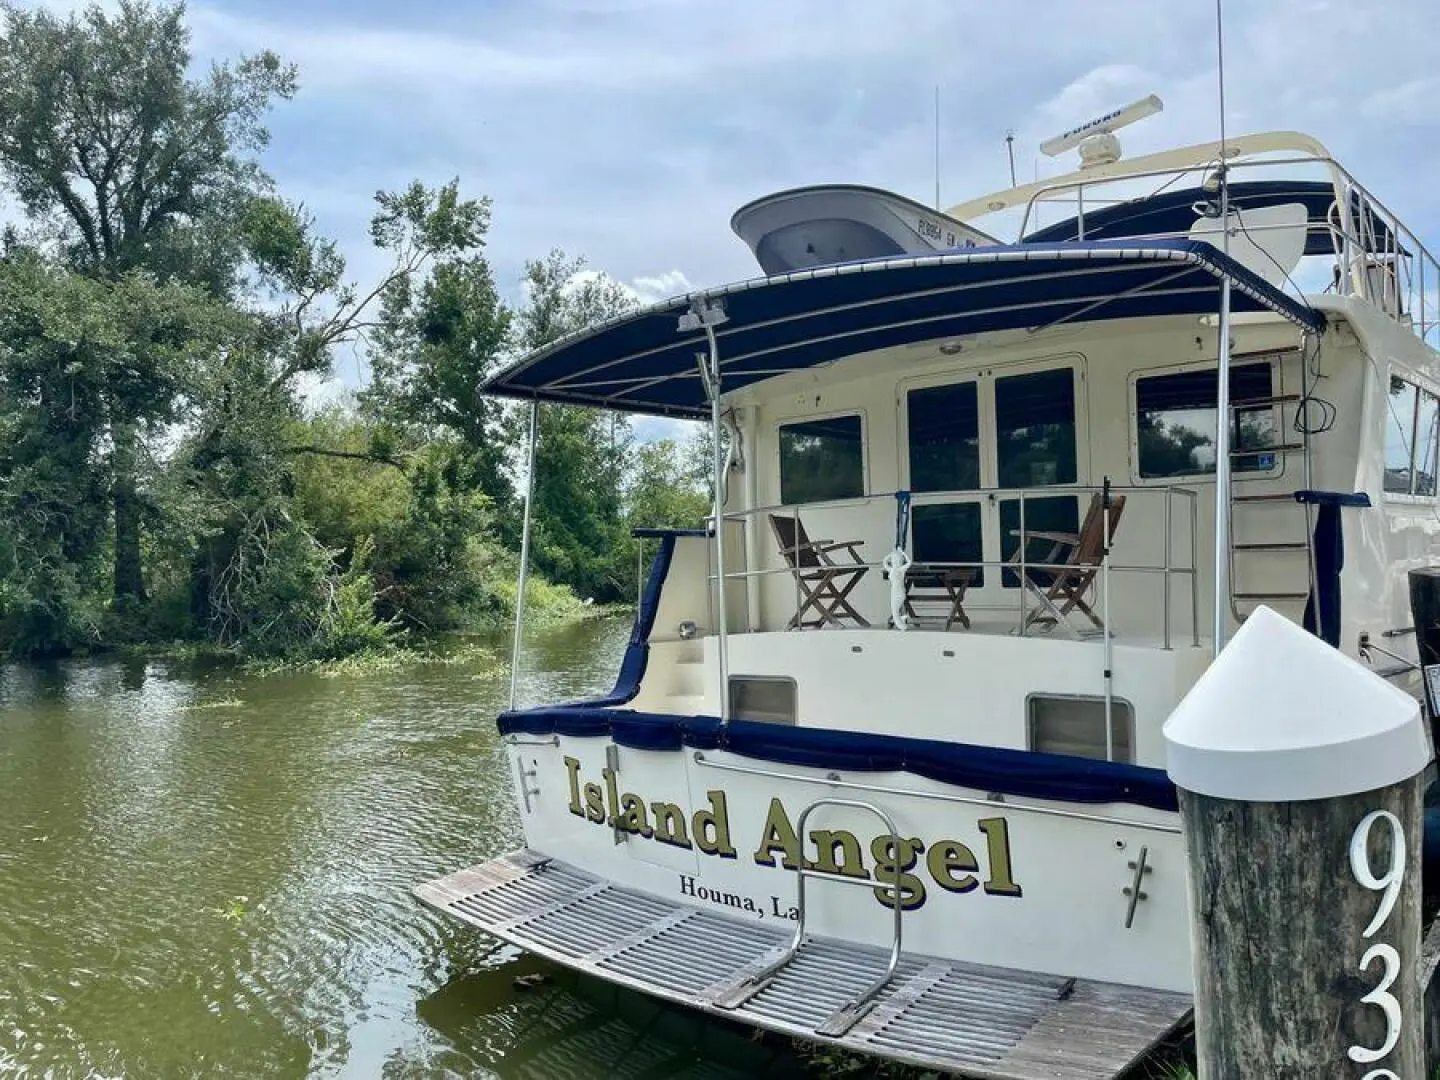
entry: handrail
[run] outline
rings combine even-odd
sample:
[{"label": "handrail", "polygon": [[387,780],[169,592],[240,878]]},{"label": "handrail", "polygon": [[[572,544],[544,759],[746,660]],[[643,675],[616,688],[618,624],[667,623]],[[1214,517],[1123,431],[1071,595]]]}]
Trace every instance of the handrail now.
[{"label": "handrail", "polygon": [[[874,889],[874,883],[868,875],[864,878],[846,877],[807,867],[804,850],[806,821],[814,810],[823,806],[837,806],[863,810],[877,815],[887,828],[891,843],[891,851],[898,862],[900,855],[900,834],[891,814],[875,804],[855,799],[822,797],[808,804],[798,817],[796,828],[799,846],[798,860],[796,865],[798,918],[788,946],[780,957],[749,975],[741,987],[754,993],[771,976],[793,960],[804,940],[807,913],[805,883],[807,877],[814,877],[842,884],[861,885]],[[841,1034],[860,1019],[860,1012],[894,977],[901,955],[904,910],[900,874],[898,870],[892,887],[893,927],[891,947],[885,972],[843,1004],[831,1019],[848,1020],[843,1029],[826,1031],[830,1034]]]},{"label": "handrail", "polygon": [[[1354,295],[1382,309],[1397,323],[1406,324],[1427,344],[1440,327],[1440,300],[1428,294],[1440,286],[1440,260],[1408,226],[1342,165],[1328,154],[1224,162],[1226,174],[1242,169],[1268,169],[1288,165],[1318,166],[1328,169],[1335,197],[1331,210],[1338,210],[1339,221],[1327,220],[1325,227],[1331,236],[1332,250],[1344,277],[1350,278],[1347,295]],[[1073,192],[1080,207],[1095,195],[1086,189],[1160,177],[1180,178],[1193,173],[1203,173],[1220,165],[1219,159],[1186,166],[1135,170],[1097,177],[1069,177],[1035,188],[1027,199],[1016,239],[1022,243],[1037,204],[1060,202],[1052,196]],[[1148,234],[1133,239],[1178,238],[1189,233]],[[1375,296],[1371,274],[1381,274],[1380,296]],[[1388,234],[1379,244],[1375,227],[1378,220]],[[1246,226],[1246,232],[1257,232],[1265,226]],[[1139,201],[1140,197],[1106,202]],[[1317,227],[1307,224],[1307,233]]]},{"label": "handrail", "polygon": [[[959,500],[1014,499],[1019,502],[1018,560],[994,559],[955,561],[927,560],[927,566],[939,569],[998,569],[1021,573],[1031,569],[1063,569],[1064,563],[1028,561],[1023,557],[1031,536],[1025,526],[1025,501],[1031,499],[1102,493],[1105,485],[1068,484],[1025,488],[987,488],[918,492],[887,492],[800,504],[779,504],[727,511],[723,516],[726,522],[742,523],[754,517],[767,514],[787,516],[798,522],[801,512],[869,507],[881,501],[890,502],[903,493],[915,505],[941,505]],[[1165,505],[1166,532],[1164,561],[1159,564],[1119,564],[1111,561],[1108,550],[1096,567],[1108,566],[1115,573],[1163,575],[1164,583],[1162,592],[1163,646],[1168,651],[1172,646],[1171,609],[1171,577],[1189,577],[1191,586],[1191,646],[1199,647],[1198,489],[1182,485],[1109,485],[1110,493],[1162,497]],[[1188,500],[1191,543],[1189,565],[1175,565],[1173,549],[1173,501],[1178,498]],[[725,581],[761,578],[772,575],[794,575],[788,564],[725,572]],[[1018,590],[1018,635],[1025,636],[1028,611],[1024,583]],[[842,566],[871,569],[886,569],[882,561],[859,560]],[[971,611],[1002,611],[1008,608],[974,603]],[[796,610],[803,604],[800,581],[796,578]],[[708,572],[707,581],[713,584],[717,575]]]}]

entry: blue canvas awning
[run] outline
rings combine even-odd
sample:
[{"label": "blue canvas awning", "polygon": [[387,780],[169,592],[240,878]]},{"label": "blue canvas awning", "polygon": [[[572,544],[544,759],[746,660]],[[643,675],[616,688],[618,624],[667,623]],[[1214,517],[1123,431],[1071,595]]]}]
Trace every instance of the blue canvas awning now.
[{"label": "blue canvas awning", "polygon": [[707,349],[703,330],[679,331],[678,319],[700,300],[722,305],[729,319],[717,329],[724,392],[859,353],[957,336],[1074,322],[1213,313],[1218,309],[1218,285],[1223,276],[1232,279],[1232,311],[1272,311],[1307,329],[1321,329],[1323,317],[1201,241],[1173,241],[1030,244],[969,249],[933,255],[853,262],[742,282],[674,298],[580,331],[535,352],[488,381],[483,389],[495,395],[690,418],[708,415],[708,405],[695,357]]}]

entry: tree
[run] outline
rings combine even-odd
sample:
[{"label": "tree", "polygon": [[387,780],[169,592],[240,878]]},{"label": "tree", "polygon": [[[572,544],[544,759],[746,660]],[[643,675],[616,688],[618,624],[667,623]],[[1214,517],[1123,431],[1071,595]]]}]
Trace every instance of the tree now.
[{"label": "tree", "polygon": [[[141,274],[128,274],[115,281],[98,281],[66,272],[31,252],[0,258],[0,519],[7,523],[0,540],[0,641],[19,651],[51,651],[94,640],[99,634],[99,611],[89,602],[103,576],[106,495],[116,483],[107,446],[114,423],[114,395],[118,387],[135,409],[154,425],[175,418],[171,392],[231,331],[232,313],[205,293],[176,283],[161,284]],[[148,458],[128,463],[133,476],[153,466]],[[138,512],[152,513],[153,507],[138,503]]]},{"label": "tree", "polygon": [[[332,350],[338,343],[360,337],[381,325],[373,311],[380,297],[402,291],[435,260],[464,259],[480,244],[488,211],[485,201],[462,199],[454,181],[432,190],[417,181],[399,193],[379,192],[370,232],[375,246],[392,254],[393,264],[377,283],[365,288],[345,280],[346,265],[333,243],[316,235],[304,208],[266,197],[254,200],[243,224],[256,273],[269,290],[267,308],[249,312],[254,333],[226,355],[225,362],[211,371],[182,461],[197,485],[206,491],[211,518],[196,545],[192,606],[196,619],[214,621],[216,582],[241,580],[231,571],[260,520],[272,521],[289,516],[288,493],[295,460],[309,455],[365,459],[395,465],[397,450],[385,431],[376,429],[367,447],[327,446],[296,427],[302,410],[295,384],[302,374],[329,374]],[[299,549],[282,545],[264,549],[285,556]]]},{"label": "tree", "polygon": [[[696,469],[694,450],[690,450],[691,460],[686,461],[686,451],[670,439],[638,445],[635,452],[634,473],[627,496],[629,527],[695,528],[702,526],[712,511],[708,477]],[[697,439],[690,443],[691,448],[700,444],[708,454],[710,441]]]},{"label": "tree", "polygon": [[370,360],[371,382],[360,397],[366,414],[384,424],[414,428],[429,438],[449,432],[469,458],[467,469],[507,518],[514,499],[507,465],[513,448],[514,428],[506,426],[500,402],[479,392],[481,384],[503,359],[510,338],[512,314],[499,298],[488,263],[480,254],[439,262],[417,288],[407,279],[396,280],[387,290]]},{"label": "tree", "polygon": [[[261,121],[272,100],[292,96],[295,73],[271,52],[214,67],[205,79],[186,78],[190,57],[183,5],[153,7],[124,0],[113,17],[97,6],[65,18],[0,2],[0,169],[42,235],[78,273],[114,282],[135,271],[146,271],[158,281],[183,280],[222,296],[230,291],[244,251],[236,226],[250,201],[270,185],[252,157],[269,138]],[[108,438],[112,505],[114,597],[121,608],[144,598],[141,546],[142,499],[138,486],[145,426],[161,423],[174,393],[156,371],[117,366],[97,385]]]},{"label": "tree", "polygon": [[[535,463],[534,546],[536,566],[551,579],[569,584],[584,596],[604,601],[620,600],[629,595],[632,558],[625,518],[624,491],[633,437],[628,421],[619,414],[575,406],[548,405],[542,408]],[[528,263],[525,271],[526,305],[515,315],[516,348],[528,352],[599,321],[634,308],[634,296],[612,279],[585,271],[583,261],[554,250],[546,259]]]},{"label": "tree", "polygon": [[262,118],[274,100],[294,95],[295,71],[270,52],[213,67],[206,78],[191,81],[186,75],[191,58],[183,5],[155,6],[124,0],[113,17],[98,5],[63,19],[45,10],[28,11],[8,1],[0,4],[4,33],[0,40],[0,171],[9,177],[23,206],[35,218],[49,221],[70,265],[93,276],[114,278],[138,267],[228,291],[242,256],[241,245],[230,229],[252,197],[271,185],[252,157],[269,142]]}]

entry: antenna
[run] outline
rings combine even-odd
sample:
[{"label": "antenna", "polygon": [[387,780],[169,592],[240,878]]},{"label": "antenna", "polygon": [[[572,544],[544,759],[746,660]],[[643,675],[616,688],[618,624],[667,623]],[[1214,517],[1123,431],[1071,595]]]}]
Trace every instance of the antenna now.
[{"label": "antenna", "polygon": [[934,129],[935,195],[935,208],[938,212],[941,208],[940,181],[940,88],[938,83],[935,88]]},{"label": "antenna", "polygon": [[[1216,396],[1214,530],[1215,554],[1212,649],[1216,657],[1224,647],[1228,628],[1226,607],[1234,604],[1230,561],[1219,554],[1234,542],[1231,522],[1232,462],[1230,450],[1230,422],[1233,416],[1230,405],[1231,348],[1230,341],[1231,278],[1228,272],[1221,277],[1219,303],[1216,380]],[[1228,258],[1230,247],[1229,201],[1226,156],[1224,42],[1222,0],[1215,0],[1215,17],[1220,151],[1220,159],[1216,174],[1219,190],[1222,251]],[[1319,593],[1315,610],[1319,611]]]},{"label": "antenna", "polygon": [[1040,150],[1051,158],[1077,146],[1080,150],[1083,168],[1112,163],[1120,158],[1119,142],[1113,132],[1163,110],[1163,101],[1157,96],[1152,94],[1138,101],[1084,123],[1040,144]]},{"label": "antenna", "polygon": [[1006,140],[1010,177],[1012,188],[1018,186],[1015,171],[1014,148],[1014,131],[1012,129],[1007,131],[1005,142]]}]

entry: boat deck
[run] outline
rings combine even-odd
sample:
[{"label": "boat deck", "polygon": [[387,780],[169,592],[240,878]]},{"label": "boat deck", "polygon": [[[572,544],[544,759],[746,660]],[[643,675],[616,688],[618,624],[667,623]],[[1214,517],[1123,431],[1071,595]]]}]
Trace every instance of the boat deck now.
[{"label": "boat deck", "polygon": [[782,955],[791,935],[787,930],[722,915],[620,887],[567,864],[523,850],[419,886],[415,895],[440,911],[546,958],[606,980],[758,1028],[985,1080],[1104,1080],[1115,1077],[1188,1017],[1192,999],[1181,994],[903,954],[895,976],[856,1023],[844,1005],[883,971],[889,951],[821,938],[807,939],[793,960],[757,986],[745,986],[749,976]]}]

